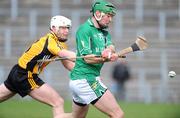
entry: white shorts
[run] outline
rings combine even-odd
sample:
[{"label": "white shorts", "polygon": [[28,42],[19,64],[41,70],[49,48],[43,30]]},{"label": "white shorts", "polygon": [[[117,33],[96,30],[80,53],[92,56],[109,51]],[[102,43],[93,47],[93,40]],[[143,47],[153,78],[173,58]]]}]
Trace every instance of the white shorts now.
[{"label": "white shorts", "polygon": [[99,77],[95,77],[97,78],[90,81],[86,79],[72,80],[71,79],[69,85],[72,92],[73,99],[75,103],[84,104],[84,105],[89,104],[95,100],[99,98],[104,94],[107,89],[107,87],[102,83],[100,78]]}]

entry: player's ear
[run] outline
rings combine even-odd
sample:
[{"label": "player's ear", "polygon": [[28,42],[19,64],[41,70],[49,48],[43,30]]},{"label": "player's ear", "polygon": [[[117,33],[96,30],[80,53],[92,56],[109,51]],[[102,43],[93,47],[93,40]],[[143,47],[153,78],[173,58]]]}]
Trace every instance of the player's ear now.
[{"label": "player's ear", "polygon": [[56,27],[54,26],[52,26],[51,29],[51,31],[55,31]]},{"label": "player's ear", "polygon": [[95,13],[96,17],[99,18],[101,17],[101,13],[98,9]]}]

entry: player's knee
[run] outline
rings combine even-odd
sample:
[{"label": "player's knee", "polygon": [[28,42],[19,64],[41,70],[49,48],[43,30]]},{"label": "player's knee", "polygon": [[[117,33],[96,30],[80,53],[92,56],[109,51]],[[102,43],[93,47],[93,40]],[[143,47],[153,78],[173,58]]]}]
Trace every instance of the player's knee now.
[{"label": "player's knee", "polygon": [[53,107],[60,107],[64,105],[64,100],[61,98],[57,98],[59,99],[54,100],[52,104]]},{"label": "player's knee", "polygon": [[124,112],[122,111],[121,110],[118,114],[117,118],[124,118]]},{"label": "player's knee", "polygon": [[111,115],[112,118],[124,118],[124,113],[120,108],[118,108],[114,110],[113,109],[113,113]]}]

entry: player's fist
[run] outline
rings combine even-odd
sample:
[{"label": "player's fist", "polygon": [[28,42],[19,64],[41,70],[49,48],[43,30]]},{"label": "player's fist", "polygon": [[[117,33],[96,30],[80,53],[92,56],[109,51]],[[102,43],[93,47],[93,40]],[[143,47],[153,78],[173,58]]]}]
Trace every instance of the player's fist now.
[{"label": "player's fist", "polygon": [[101,56],[106,59],[110,59],[111,57],[111,50],[107,48],[106,49],[102,51]]},{"label": "player's fist", "polygon": [[114,61],[118,60],[118,54],[115,53],[111,54],[111,56],[110,61]]}]

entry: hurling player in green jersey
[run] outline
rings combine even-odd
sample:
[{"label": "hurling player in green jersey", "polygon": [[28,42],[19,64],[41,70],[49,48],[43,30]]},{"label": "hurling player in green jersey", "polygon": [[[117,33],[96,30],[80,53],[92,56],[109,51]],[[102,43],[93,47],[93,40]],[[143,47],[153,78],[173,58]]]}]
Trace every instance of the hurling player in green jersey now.
[{"label": "hurling player in green jersey", "polygon": [[[123,118],[124,113],[116,101],[113,95],[101,81],[100,71],[104,63],[110,61],[115,61],[118,59],[118,55],[115,52],[115,50],[111,40],[111,36],[107,30],[109,24],[112,20],[114,15],[116,14],[116,10],[115,6],[111,3],[103,0],[97,1],[92,5],[92,16],[83,24],[79,28],[76,34],[77,52],[77,56],[85,56],[85,58],[76,58],[75,66],[71,72],[70,77],[71,79],[69,84],[72,91],[73,97],[73,118],[85,118],[88,111],[89,105],[90,104],[94,105],[97,109],[105,113],[111,118]],[[103,57],[97,57],[96,55],[99,55]],[[95,58],[89,58],[93,56]]]}]

